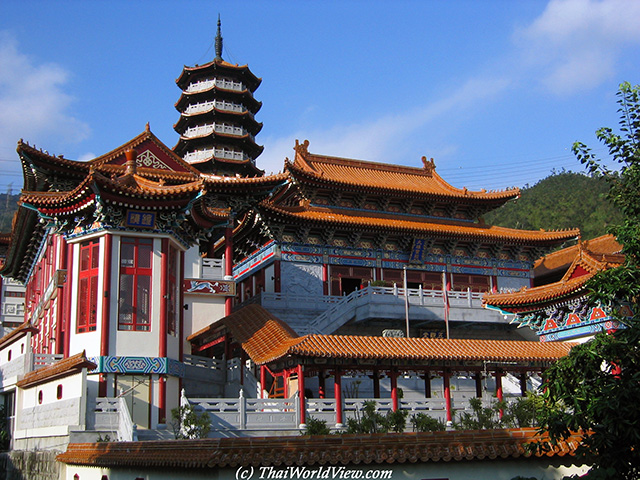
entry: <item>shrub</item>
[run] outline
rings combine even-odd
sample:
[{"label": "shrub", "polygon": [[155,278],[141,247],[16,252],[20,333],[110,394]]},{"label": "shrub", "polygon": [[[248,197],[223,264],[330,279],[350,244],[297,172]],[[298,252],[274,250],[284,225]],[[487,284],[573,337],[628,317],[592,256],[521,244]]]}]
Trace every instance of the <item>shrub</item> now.
[{"label": "shrub", "polygon": [[417,432],[442,431],[446,430],[446,423],[439,419],[434,418],[424,413],[419,413],[411,417],[411,422],[413,426],[413,430]]},{"label": "shrub", "polygon": [[211,421],[209,415],[205,412],[198,413],[194,407],[189,404],[172,409],[171,413],[173,419],[171,423],[176,439],[195,439],[207,437],[211,427]]}]

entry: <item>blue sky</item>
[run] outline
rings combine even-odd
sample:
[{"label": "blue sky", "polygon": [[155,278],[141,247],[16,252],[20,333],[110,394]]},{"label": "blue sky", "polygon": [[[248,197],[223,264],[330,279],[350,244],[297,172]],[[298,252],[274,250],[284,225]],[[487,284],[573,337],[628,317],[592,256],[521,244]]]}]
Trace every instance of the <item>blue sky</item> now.
[{"label": "blue sky", "polygon": [[15,146],[20,138],[57,155],[84,161],[112,150],[143,131],[147,122],[164,143],[173,148],[178,138],[172,127],[179,117],[174,105],[181,93],[174,82],[184,66],[211,61],[218,13],[222,19],[225,61],[248,65],[263,81],[255,96],[264,104],[257,117],[265,126],[256,141],[266,147],[257,164],[268,173],[282,170],[284,158],[292,156],[294,139],[308,139],[313,153],[421,167],[421,156],[434,157],[437,171],[455,187],[498,189],[534,183],[556,169],[584,171],[569,150],[577,139],[604,153],[593,134],[598,127],[618,125],[615,91],[622,80],[640,84],[640,2],[626,0],[478,1],[218,1],[59,1],[2,0],[0,10],[0,193],[12,185],[14,194],[23,186]]}]

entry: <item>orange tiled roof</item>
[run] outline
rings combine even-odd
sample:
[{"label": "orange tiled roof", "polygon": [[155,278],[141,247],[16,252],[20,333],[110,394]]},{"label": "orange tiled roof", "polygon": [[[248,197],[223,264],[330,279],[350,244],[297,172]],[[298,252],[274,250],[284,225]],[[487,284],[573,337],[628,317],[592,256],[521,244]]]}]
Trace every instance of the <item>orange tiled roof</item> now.
[{"label": "orange tiled roof", "polygon": [[7,334],[0,338],[0,349],[12,343],[14,340],[19,338],[29,332],[36,333],[40,330],[31,324],[28,320]]},{"label": "orange tiled roof", "polygon": [[603,236],[592,239],[551,253],[537,260],[534,264],[534,276],[540,276],[568,267],[575,259],[580,249],[587,250],[595,254],[619,254],[622,250],[622,246],[618,243],[613,235],[608,234]]},{"label": "orange tiled roof", "polygon": [[329,208],[309,207],[288,207],[278,206],[271,202],[265,201],[259,205],[265,216],[279,216],[291,221],[297,221],[303,223],[331,224],[351,228],[364,228],[384,230],[404,231],[409,234],[446,237],[465,237],[475,240],[482,240],[492,242],[504,241],[516,243],[539,244],[555,243],[575,238],[580,234],[578,229],[551,231],[538,230],[534,231],[514,229],[477,223],[461,222],[430,219],[426,222],[423,218],[382,214],[376,213],[369,216],[362,212],[352,213]]},{"label": "orange tiled roof", "polygon": [[501,362],[550,362],[567,355],[573,344],[565,343],[543,343],[519,341],[452,339],[403,338],[339,335],[323,335],[313,334],[300,337],[286,324],[259,305],[249,305],[188,337],[189,341],[205,340],[208,334],[225,326],[256,364],[265,364],[290,355],[321,358],[377,359],[456,361],[474,361],[483,360]]},{"label": "orange tiled roof", "polygon": [[447,462],[516,458],[573,456],[581,440],[580,436],[574,434],[547,451],[527,448],[527,444],[548,442],[548,437],[537,435],[536,428],[518,429],[454,431],[418,433],[401,433],[364,435],[358,434],[282,437],[248,437],[174,441],[86,443],[69,444],[66,451],[57,457],[58,461],[70,465],[83,465],[97,467],[211,469],[245,467],[302,465],[311,466],[330,465]]},{"label": "orange tiled roof", "polygon": [[296,141],[296,153],[294,162],[286,162],[285,167],[293,176],[306,178],[320,183],[361,187],[384,191],[393,191],[406,194],[456,198],[468,201],[495,201],[499,199],[502,203],[510,199],[517,198],[520,194],[519,189],[515,188],[502,191],[471,191],[465,188],[459,189],[452,186],[443,180],[436,172],[433,162],[428,162],[423,158],[424,168],[418,168],[333,157],[312,154],[308,152],[308,140],[301,144]]},{"label": "orange tiled roof", "polygon": [[84,350],[83,352],[61,360],[53,364],[28,373],[19,381],[15,384],[21,388],[26,388],[35,386],[39,384],[47,382],[57,378],[61,378],[78,372],[85,368],[92,370],[98,366],[87,359]]},{"label": "orange tiled roof", "polygon": [[[598,272],[624,263],[624,256],[616,253],[594,253],[588,249],[590,245],[586,242],[563,250],[569,250],[573,255],[573,261],[560,281],[549,284],[531,288],[524,288],[516,292],[488,294],[483,297],[483,304],[495,306],[513,313],[538,310],[542,308],[547,304],[556,302],[565,298],[581,296],[585,293],[585,284]],[[619,244],[609,238],[599,237],[604,240],[595,247],[601,250],[613,249],[619,252]],[[562,253],[554,258],[550,264],[559,265],[566,253]]]}]

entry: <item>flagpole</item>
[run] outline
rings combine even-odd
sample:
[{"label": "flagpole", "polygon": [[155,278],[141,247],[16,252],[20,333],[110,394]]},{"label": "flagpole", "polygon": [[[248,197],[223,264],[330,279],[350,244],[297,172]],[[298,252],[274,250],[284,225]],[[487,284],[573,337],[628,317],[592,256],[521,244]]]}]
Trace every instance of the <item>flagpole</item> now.
[{"label": "flagpole", "polygon": [[406,333],[406,337],[408,338],[410,337],[409,322],[409,302],[408,298],[407,277],[407,272],[406,265],[403,269],[404,276],[403,277],[404,285],[405,307],[405,311]]},{"label": "flagpole", "polygon": [[449,288],[446,276],[446,271],[443,270],[442,275],[442,285],[444,308],[444,316],[446,331],[446,338],[448,339],[450,338],[449,331],[449,307],[448,290]]}]

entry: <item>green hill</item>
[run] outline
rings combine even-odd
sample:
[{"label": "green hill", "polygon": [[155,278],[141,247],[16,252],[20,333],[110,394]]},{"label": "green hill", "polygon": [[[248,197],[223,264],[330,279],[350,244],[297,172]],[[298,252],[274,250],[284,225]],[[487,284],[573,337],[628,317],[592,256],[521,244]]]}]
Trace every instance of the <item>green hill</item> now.
[{"label": "green hill", "polygon": [[561,172],[550,176],[540,181],[531,187],[527,186],[521,190],[521,197],[486,215],[484,220],[489,224],[529,230],[548,229],[580,228],[583,241],[607,233],[607,226],[621,222],[621,215],[605,197],[609,187],[604,179],[571,172]]},{"label": "green hill", "polygon": [[19,195],[14,195],[0,194],[0,233],[5,233],[11,231],[11,225],[12,219],[14,214],[17,209],[17,202],[19,198]]}]

